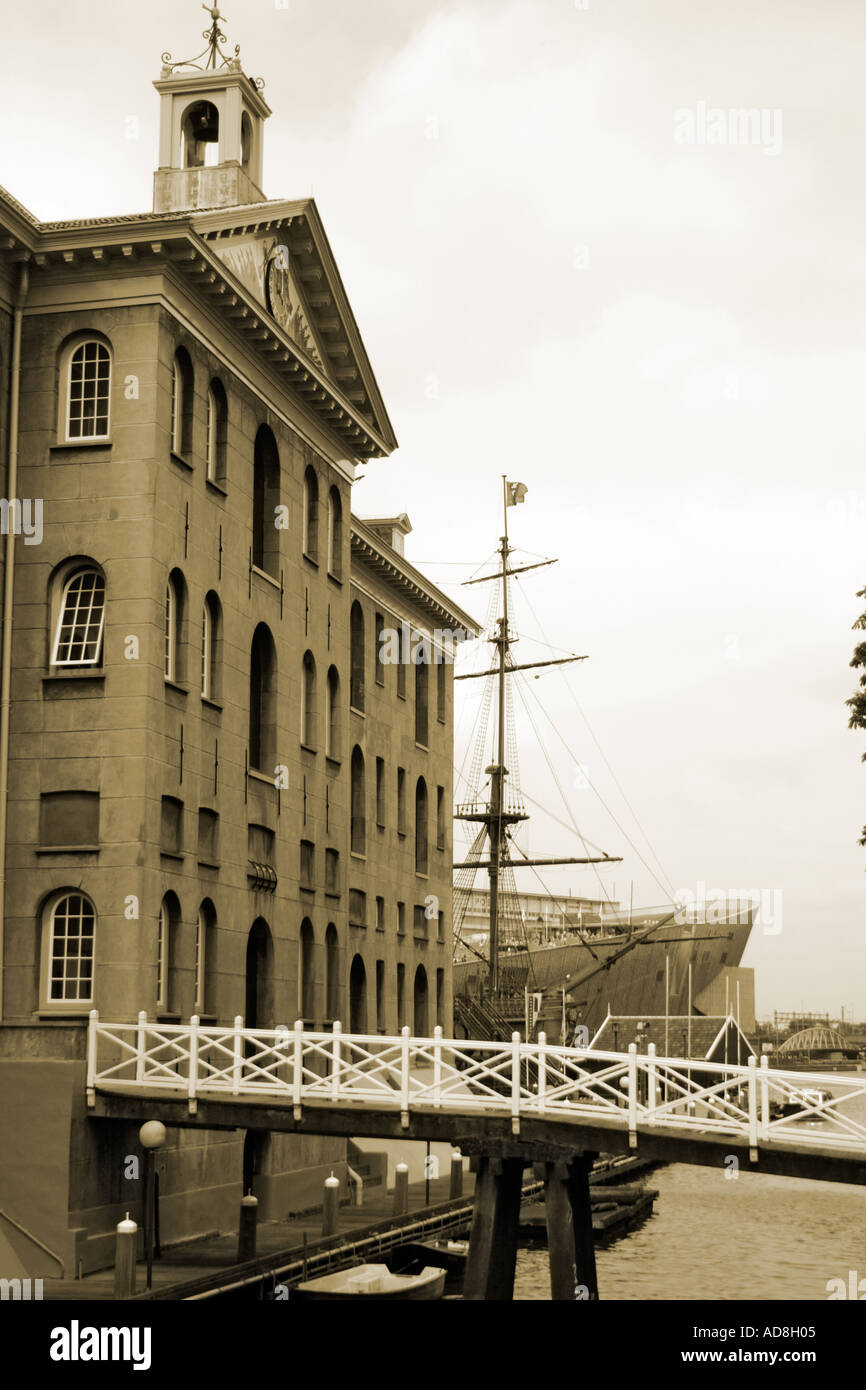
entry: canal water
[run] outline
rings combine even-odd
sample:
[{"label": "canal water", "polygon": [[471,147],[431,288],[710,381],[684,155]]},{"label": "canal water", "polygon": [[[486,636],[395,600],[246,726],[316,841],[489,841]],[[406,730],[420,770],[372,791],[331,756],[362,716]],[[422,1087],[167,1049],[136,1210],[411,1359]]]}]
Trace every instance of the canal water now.
[{"label": "canal water", "polygon": [[[652,1215],[642,1226],[610,1246],[596,1250],[600,1298],[607,1300],[827,1300],[827,1281],[840,1277],[848,1286],[850,1270],[863,1280],[861,1298],[866,1298],[866,1188],[740,1172],[735,1179],[713,1168],[672,1165],[649,1171],[646,1184],[659,1190]],[[550,1290],[546,1248],[519,1251],[514,1298],[524,1300],[550,1300]],[[851,1107],[851,1118],[866,1119],[866,1098],[858,1097]]]}]

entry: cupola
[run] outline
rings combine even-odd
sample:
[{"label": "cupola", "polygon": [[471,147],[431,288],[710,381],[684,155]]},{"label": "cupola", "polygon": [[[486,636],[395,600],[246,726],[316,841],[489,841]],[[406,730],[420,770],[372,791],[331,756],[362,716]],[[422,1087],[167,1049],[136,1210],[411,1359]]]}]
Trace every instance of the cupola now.
[{"label": "cupola", "polygon": [[261,187],[264,122],[271,113],[262,93],[263,81],[246,76],[242,70],[238,45],[231,56],[225,52],[226,35],[221,31],[221,15],[217,7],[202,6],[211,16],[211,27],[203,33],[207,48],[193,58],[176,62],[165,52],[160,79],[153,83],[161,98],[159,165],[154,177],[154,212],[165,212],[235,206],[265,201]]}]

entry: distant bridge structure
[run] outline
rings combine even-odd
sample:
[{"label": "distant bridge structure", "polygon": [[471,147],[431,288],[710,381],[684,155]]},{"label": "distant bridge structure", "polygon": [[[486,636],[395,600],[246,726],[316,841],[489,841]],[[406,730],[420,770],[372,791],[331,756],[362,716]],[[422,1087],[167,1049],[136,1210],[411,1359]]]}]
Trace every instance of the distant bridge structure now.
[{"label": "distant bridge structure", "polygon": [[817,1025],[796,1032],[780,1044],[778,1052],[784,1054],[798,1054],[823,1051],[834,1052],[857,1051],[856,1046],[847,1040],[840,1032],[826,1025]]},{"label": "distant bridge structure", "polygon": [[432,1037],[345,1034],[337,1022],[331,1031],[308,1031],[302,1023],[273,1029],[245,1028],[240,1017],[231,1025],[163,1024],[140,1014],[136,1023],[106,1023],[93,1011],[88,1030],[86,1089],[90,1116],[127,1121],[157,1119],[170,1126],[452,1142],[475,1159],[476,1189],[464,1298],[512,1298],[523,1168],[532,1163],[544,1178],[553,1299],[598,1298],[589,1195],[589,1172],[598,1153],[640,1152],[663,1161],[729,1167],[733,1157],[742,1169],[866,1185],[866,1078],[770,1069],[766,1058],[743,1065],[658,1056],[652,1044],[641,1054],[633,1042],[625,1053],[548,1045],[543,1033],[534,1042],[446,1039],[438,1027]]}]

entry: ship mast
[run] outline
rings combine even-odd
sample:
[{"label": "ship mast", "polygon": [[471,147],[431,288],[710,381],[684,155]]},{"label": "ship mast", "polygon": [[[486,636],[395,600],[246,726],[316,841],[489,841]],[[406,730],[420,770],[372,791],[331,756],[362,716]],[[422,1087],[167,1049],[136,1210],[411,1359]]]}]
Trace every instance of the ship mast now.
[{"label": "ship mast", "polygon": [[[486,829],[489,851],[488,863],[473,861],[454,865],[455,869],[487,867],[489,877],[489,950],[488,975],[490,995],[495,998],[501,994],[500,948],[499,933],[501,882],[505,869],[550,864],[581,864],[621,862],[618,858],[608,856],[547,859],[512,859],[509,850],[509,827],[528,819],[527,813],[507,805],[506,784],[509,771],[505,764],[507,704],[506,699],[506,680],[513,672],[585,660],[584,655],[516,665],[510,661],[512,641],[509,627],[508,580],[509,575],[542,566],[535,564],[510,569],[507,512],[509,501],[509,484],[503,474],[503,531],[497,553],[502,565],[497,573],[466,581],[470,583],[501,581],[501,614],[497,620],[495,636],[489,639],[497,652],[497,661],[491,670],[457,675],[456,680],[497,676],[497,694],[496,761],[484,770],[490,776],[490,798],[486,807],[458,810],[455,818],[482,823]],[[540,564],[552,564],[553,559]]]}]

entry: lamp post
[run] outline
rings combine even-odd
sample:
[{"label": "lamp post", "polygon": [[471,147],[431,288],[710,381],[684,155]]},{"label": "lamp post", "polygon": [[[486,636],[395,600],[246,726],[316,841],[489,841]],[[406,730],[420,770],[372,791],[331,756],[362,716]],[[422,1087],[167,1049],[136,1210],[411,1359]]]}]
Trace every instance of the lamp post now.
[{"label": "lamp post", "polygon": [[152,1269],[154,1249],[156,1206],[155,1177],[155,1152],[166,1140],[166,1127],[160,1121],[147,1121],[140,1127],[139,1139],[145,1151],[144,1190],[146,1277],[146,1287],[149,1291],[152,1286]]}]

